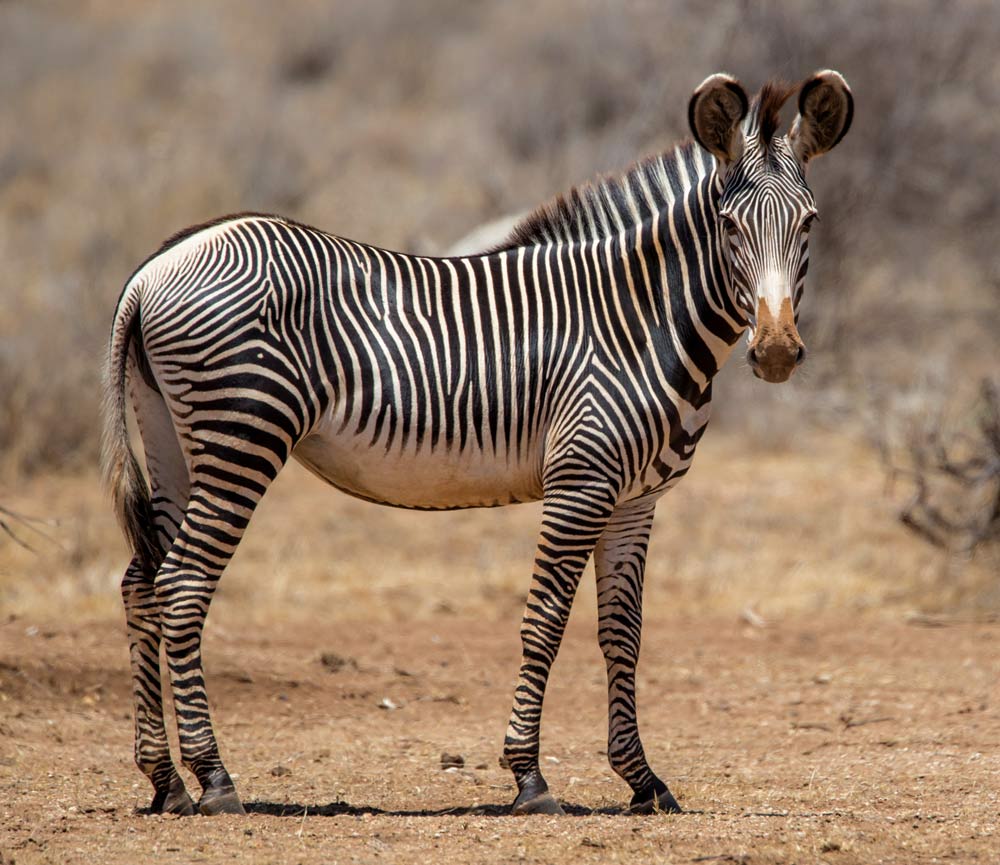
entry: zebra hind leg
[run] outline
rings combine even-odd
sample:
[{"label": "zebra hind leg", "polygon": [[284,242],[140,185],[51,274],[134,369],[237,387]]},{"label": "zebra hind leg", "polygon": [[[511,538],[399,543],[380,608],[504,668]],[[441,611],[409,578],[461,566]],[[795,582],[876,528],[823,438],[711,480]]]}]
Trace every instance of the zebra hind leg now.
[{"label": "zebra hind leg", "polygon": [[[137,558],[129,565],[121,585],[126,617],[132,677],[135,723],[135,757],[137,764],[154,785],[154,797],[150,806],[151,813],[195,814],[195,806],[171,758],[165,727],[160,656],[162,637],[160,602],[155,589],[155,570],[145,571]],[[168,550],[176,536],[189,494],[188,471],[169,412],[159,392],[133,370],[129,383],[137,424],[142,435],[150,483],[151,501],[157,548]]]},{"label": "zebra hind leg", "polygon": [[171,758],[164,722],[159,656],[161,641],[160,614],[152,577],[144,572],[138,560],[134,558],[126,570],[121,587],[125,609],[132,675],[135,725],[135,760],[140,769],[151,781],[155,790],[150,813],[172,813],[187,816],[195,814],[195,806]]},{"label": "zebra hind leg", "polygon": [[155,580],[179,734],[182,762],[197,778],[203,790],[197,808],[204,815],[245,813],[232,780],[221,759],[211,720],[203,668],[201,646],[203,630],[210,603],[219,579],[233,554],[266,487],[257,476],[252,479],[244,477],[239,492],[211,483],[211,476],[199,484],[197,471],[193,478],[187,511]]},{"label": "zebra hind leg", "polygon": [[550,792],[539,767],[539,741],[542,706],[546,684],[561,641],[581,574],[612,509],[614,496],[610,490],[585,487],[574,489],[546,490],[540,535],[531,584],[521,630],[522,662],[504,746],[504,756],[514,775],[519,791],[512,808],[513,814],[563,814],[563,809]]},{"label": "zebra hind leg", "polygon": [[635,693],[635,676],[641,642],[643,577],[649,534],[653,519],[655,503],[645,503],[616,511],[595,549],[595,567],[597,578],[599,640],[606,662],[608,685],[608,757],[614,771],[630,785],[634,793],[629,808],[630,813],[647,814],[656,812],[679,813],[681,808],[665,784],[650,770],[639,735]]}]

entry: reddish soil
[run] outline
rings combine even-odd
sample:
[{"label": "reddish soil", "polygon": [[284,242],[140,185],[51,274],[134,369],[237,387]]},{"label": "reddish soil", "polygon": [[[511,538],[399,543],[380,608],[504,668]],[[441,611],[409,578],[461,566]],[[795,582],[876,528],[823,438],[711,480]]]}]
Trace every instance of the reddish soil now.
[{"label": "reddish soil", "polygon": [[[498,761],[518,658],[516,617],[494,624],[445,615],[410,625],[286,624],[244,632],[208,627],[208,679],[222,748],[249,812],[246,817],[186,818],[144,816],[151,790],[131,762],[131,709],[123,628],[116,622],[46,627],[15,618],[0,626],[0,862],[345,862],[818,862],[837,863],[998,862],[1000,849],[1000,626],[951,622],[937,628],[875,618],[795,620],[760,629],[719,619],[648,621],[640,683],[642,728],[650,760],[687,810],[684,815],[635,817],[620,813],[629,793],[605,762],[603,667],[589,623],[573,622],[554,674],[543,729],[543,767],[553,790],[567,805],[568,817],[510,818],[505,813],[515,788]],[[441,752],[464,756],[464,769],[442,770]]]}]

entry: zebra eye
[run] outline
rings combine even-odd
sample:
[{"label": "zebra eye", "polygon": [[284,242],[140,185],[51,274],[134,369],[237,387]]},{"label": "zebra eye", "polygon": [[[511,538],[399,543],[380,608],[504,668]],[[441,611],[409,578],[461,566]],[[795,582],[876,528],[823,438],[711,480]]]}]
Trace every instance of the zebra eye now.
[{"label": "zebra eye", "polygon": [[812,227],[814,223],[819,221],[818,213],[814,212],[806,216],[802,223],[801,230],[804,233],[808,233]]},{"label": "zebra eye", "polygon": [[734,219],[730,215],[722,213],[724,214],[720,214],[720,222],[724,230],[731,236],[737,234],[737,225]]}]

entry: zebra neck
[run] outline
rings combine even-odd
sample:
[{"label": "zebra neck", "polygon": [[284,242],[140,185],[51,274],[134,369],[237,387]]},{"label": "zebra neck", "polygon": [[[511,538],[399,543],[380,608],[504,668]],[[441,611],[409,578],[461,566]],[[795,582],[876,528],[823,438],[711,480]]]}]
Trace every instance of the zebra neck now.
[{"label": "zebra neck", "polygon": [[702,189],[692,189],[689,196],[675,198],[668,205],[611,238],[592,244],[602,268],[600,283],[612,307],[621,312],[608,320],[604,328],[616,351],[641,363],[660,367],[679,396],[696,406],[707,400],[711,381],[725,363],[746,327],[746,321],[735,305],[724,247],[713,200],[707,197],[712,181],[706,178]]}]

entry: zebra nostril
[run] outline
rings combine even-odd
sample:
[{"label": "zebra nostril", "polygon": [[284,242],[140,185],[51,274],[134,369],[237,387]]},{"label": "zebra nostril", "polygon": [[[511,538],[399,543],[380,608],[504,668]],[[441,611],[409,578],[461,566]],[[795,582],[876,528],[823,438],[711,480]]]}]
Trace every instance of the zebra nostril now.
[{"label": "zebra nostril", "polygon": [[806,349],[803,345],[799,345],[797,349],[795,361],[795,365],[800,365],[805,360],[807,353]]},{"label": "zebra nostril", "polygon": [[758,365],[759,359],[757,355],[756,348],[751,346],[748,350],[746,355],[748,363],[752,366]]}]

